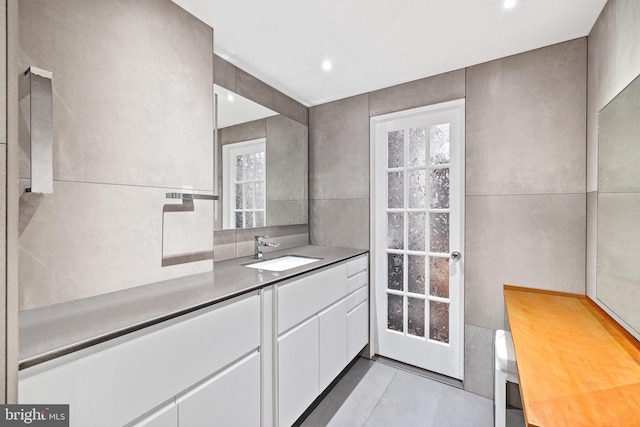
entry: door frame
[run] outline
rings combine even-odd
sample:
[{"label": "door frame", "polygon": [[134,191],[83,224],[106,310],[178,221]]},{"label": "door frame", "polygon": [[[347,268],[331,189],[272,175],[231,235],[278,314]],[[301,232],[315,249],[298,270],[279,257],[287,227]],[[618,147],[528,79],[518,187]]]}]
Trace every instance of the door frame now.
[{"label": "door frame", "polygon": [[400,111],[370,117],[370,251],[370,340],[369,357],[379,354],[377,307],[378,307],[376,281],[376,265],[378,254],[377,244],[380,239],[387,239],[379,231],[381,227],[380,222],[385,218],[376,218],[376,206],[378,199],[375,175],[376,158],[376,125],[382,122],[405,118],[414,115],[418,115],[458,106],[462,107],[462,116],[460,132],[460,145],[459,149],[460,163],[459,175],[460,183],[460,250],[463,256],[459,263],[461,271],[460,302],[460,307],[458,319],[458,331],[460,339],[459,379],[464,381],[465,337],[464,333],[465,325],[465,281],[464,277],[465,255],[465,202],[466,194],[465,183],[466,157],[465,153],[466,141],[466,98],[458,99]]}]

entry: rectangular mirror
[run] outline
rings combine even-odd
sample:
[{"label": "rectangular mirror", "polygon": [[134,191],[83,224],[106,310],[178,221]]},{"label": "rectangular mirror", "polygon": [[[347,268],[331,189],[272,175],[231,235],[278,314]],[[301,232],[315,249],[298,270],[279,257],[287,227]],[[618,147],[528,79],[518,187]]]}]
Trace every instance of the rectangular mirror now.
[{"label": "rectangular mirror", "polygon": [[228,229],[303,224],[308,223],[308,127],[271,110],[218,85],[213,86],[218,99],[218,178],[221,200],[218,204],[215,229]]},{"label": "rectangular mirror", "polygon": [[598,141],[599,145],[598,162],[597,231],[597,299],[618,315],[629,326],[636,337],[640,337],[640,221],[640,175],[637,170],[640,163],[640,76],[623,90],[606,106],[600,111],[598,119]]}]

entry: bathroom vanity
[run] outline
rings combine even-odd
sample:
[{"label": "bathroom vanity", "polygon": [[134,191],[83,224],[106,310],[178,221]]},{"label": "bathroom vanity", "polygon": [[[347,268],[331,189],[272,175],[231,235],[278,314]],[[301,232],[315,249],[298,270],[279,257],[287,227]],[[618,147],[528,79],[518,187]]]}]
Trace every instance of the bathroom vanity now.
[{"label": "bathroom vanity", "polygon": [[368,255],[360,250],[306,246],[265,255],[267,261],[287,254],[315,260],[305,265],[278,272],[245,265],[255,262],[250,257],[215,263],[215,282],[202,277],[191,278],[192,283],[163,283],[68,304],[25,313],[21,321],[21,365],[19,391],[19,403],[69,403],[72,426],[184,426],[205,425],[290,426],[369,342]]}]

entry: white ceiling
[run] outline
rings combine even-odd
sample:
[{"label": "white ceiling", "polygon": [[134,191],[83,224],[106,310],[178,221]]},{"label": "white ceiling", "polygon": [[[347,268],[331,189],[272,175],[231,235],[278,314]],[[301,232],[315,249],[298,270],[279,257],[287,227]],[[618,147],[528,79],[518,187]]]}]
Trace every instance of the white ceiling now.
[{"label": "white ceiling", "polygon": [[[587,35],[607,0],[518,0],[514,8],[505,11],[502,0],[182,0],[172,0],[214,28],[214,50],[220,56],[307,106],[311,106],[461,68]],[[321,65],[328,58],[333,64],[332,71],[324,72]]]}]

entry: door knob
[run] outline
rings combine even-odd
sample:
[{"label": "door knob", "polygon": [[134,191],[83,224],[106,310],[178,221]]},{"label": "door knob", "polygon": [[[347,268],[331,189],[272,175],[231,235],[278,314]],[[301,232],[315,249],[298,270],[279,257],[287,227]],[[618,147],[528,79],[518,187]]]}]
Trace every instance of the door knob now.
[{"label": "door knob", "polygon": [[459,251],[453,251],[451,254],[451,259],[453,260],[457,260],[461,259],[462,255]]}]

